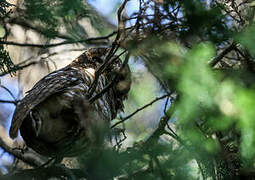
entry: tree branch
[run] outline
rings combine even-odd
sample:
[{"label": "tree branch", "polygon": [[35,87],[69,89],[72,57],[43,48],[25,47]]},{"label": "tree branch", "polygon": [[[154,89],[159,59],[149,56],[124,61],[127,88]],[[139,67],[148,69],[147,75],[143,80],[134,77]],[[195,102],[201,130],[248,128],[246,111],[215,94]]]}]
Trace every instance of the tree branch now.
[{"label": "tree branch", "polygon": [[86,178],[86,174],[82,170],[78,169],[70,169],[60,165],[54,165],[56,166],[51,166],[46,168],[44,167],[34,169],[30,169],[22,170],[18,172],[12,174],[8,174],[4,176],[1,177],[1,180],[5,180],[22,179],[30,180],[34,179],[38,180],[53,179],[66,179],[73,180]]},{"label": "tree branch", "polygon": [[45,44],[37,44],[25,43],[21,43],[10,41],[4,41],[0,40],[0,44],[11,45],[16,46],[27,47],[44,48],[50,48],[63,45],[79,43],[86,43],[94,41],[103,40],[107,40],[118,32],[114,31],[113,32],[105,36],[96,37],[90,38],[85,39],[76,41],[74,40],[69,40],[63,41],[59,43]]},{"label": "tree branch", "polygon": [[2,139],[1,137],[0,139],[0,147],[2,147],[4,151],[5,151],[11,154],[15,157],[32,166],[37,167],[43,164],[43,161],[38,157],[37,157],[32,153],[23,153],[21,150],[13,149],[6,144]]},{"label": "tree branch", "polygon": [[218,55],[212,59],[209,63],[210,66],[213,67],[227,54],[234,49],[235,49],[236,45],[237,44],[233,43],[225,49]]}]

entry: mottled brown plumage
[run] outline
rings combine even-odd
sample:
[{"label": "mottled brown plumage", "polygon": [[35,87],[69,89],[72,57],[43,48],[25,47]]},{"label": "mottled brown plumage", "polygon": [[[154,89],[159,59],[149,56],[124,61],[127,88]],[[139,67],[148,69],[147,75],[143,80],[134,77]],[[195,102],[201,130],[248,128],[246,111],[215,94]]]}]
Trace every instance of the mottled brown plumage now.
[{"label": "mottled brown plumage", "polygon": [[[130,72],[127,65],[119,74],[121,78],[102,96],[90,105],[88,98],[88,90],[94,79],[96,69],[104,62],[108,49],[104,48],[93,48],[87,50],[70,64],[63,68],[49,74],[36,83],[35,85],[20,102],[17,106],[13,117],[11,127],[9,133],[11,138],[16,138],[19,128],[23,138],[27,145],[42,155],[51,156],[73,156],[83,151],[87,151],[92,150],[97,140],[96,135],[99,131],[109,126],[109,122],[116,117],[118,111],[123,109],[123,101],[126,97],[130,87]],[[108,84],[113,80],[114,72],[119,71],[121,66],[121,62],[118,58],[107,70],[107,71],[99,76],[99,80],[93,96],[98,93]]]}]

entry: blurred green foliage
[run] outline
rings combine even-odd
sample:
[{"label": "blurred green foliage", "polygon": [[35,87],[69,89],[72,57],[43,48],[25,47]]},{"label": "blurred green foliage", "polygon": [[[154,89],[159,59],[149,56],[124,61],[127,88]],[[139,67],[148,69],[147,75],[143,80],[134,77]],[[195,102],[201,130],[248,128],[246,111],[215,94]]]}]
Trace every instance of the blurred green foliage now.
[{"label": "blurred green foliage", "polygon": [[184,0],[183,5],[184,10],[183,12],[186,20],[185,24],[188,28],[186,29],[182,32],[184,36],[190,36],[194,34],[199,34],[205,36],[210,40],[216,43],[219,43],[227,39],[230,32],[226,25],[223,21],[226,21],[225,16],[222,12],[220,7],[218,6],[210,6],[210,9],[207,1],[189,0]]},{"label": "blurred green foliage", "polygon": [[[254,56],[254,25],[236,29],[236,23],[234,18],[223,12],[229,8],[224,4],[205,1],[183,1],[183,2],[167,0],[163,2],[163,12],[168,12],[181,6],[181,11],[178,17],[178,29],[175,33],[175,38],[169,38],[169,34],[164,35],[159,29],[158,32],[148,25],[153,32],[140,42],[135,39],[128,42],[128,48],[132,50],[134,55],[142,58],[148,70],[156,78],[164,92],[176,92],[177,96],[170,106],[161,105],[161,112],[166,108],[174,108],[173,112],[159,115],[153,121],[158,122],[158,126],[146,126],[144,122],[148,120],[146,115],[152,116],[150,113],[151,109],[133,117],[127,122],[125,127],[128,133],[128,146],[116,151],[112,154],[102,153],[110,159],[117,158],[115,164],[108,164],[104,166],[114,168],[106,171],[117,173],[111,177],[119,174],[126,175],[126,179],[234,179],[242,176],[251,178],[252,175],[241,173],[254,171],[255,146],[254,141],[255,137],[254,104],[255,93],[254,88],[254,73],[253,68]],[[143,71],[144,76],[142,80],[134,83],[130,95],[127,110],[131,112],[143,105],[144,100],[149,102],[149,98],[159,94],[157,88],[152,88],[156,85],[147,74]],[[230,51],[224,54],[217,66],[211,67],[208,62],[219,56],[231,42],[235,40],[235,53],[240,53],[237,57]],[[170,125],[162,129],[160,125],[165,117]],[[94,162],[102,163],[101,158],[97,158]],[[231,61],[229,67],[222,63]],[[239,61],[235,67],[230,65]],[[122,159],[123,155],[128,155]],[[84,159],[83,164],[87,164]]]},{"label": "blurred green foliage", "polygon": [[71,1],[65,0],[43,0],[45,1],[39,0],[26,0],[24,4],[25,6],[24,18],[26,19],[30,19],[32,21],[38,22],[43,30],[47,36],[51,38],[55,37],[58,32],[58,31],[61,26],[65,26],[71,28],[73,23],[77,22],[77,17],[89,17],[89,12],[90,12],[83,2],[80,0],[75,0]]},{"label": "blurred green foliage", "polygon": [[235,36],[235,39],[248,49],[253,56],[255,53],[254,46],[255,36],[254,38],[255,29],[255,25],[252,25],[248,27],[243,30],[243,32],[239,33]]},{"label": "blurred green foliage", "polygon": [[[255,67],[254,52],[255,41],[254,37],[255,29],[253,23],[246,23],[253,21],[250,13],[255,9],[249,9],[249,20],[242,20],[242,14],[233,15],[234,9],[228,14],[228,10],[235,6],[235,2],[229,6],[223,2],[191,0],[178,1],[166,0],[161,6],[149,0],[145,6],[151,7],[148,12],[162,12],[162,20],[148,18],[140,22],[137,34],[142,34],[140,38],[128,40],[127,47],[137,59],[142,59],[144,65],[135,64],[130,65],[133,71],[133,83],[126,106],[126,115],[130,114],[158,95],[164,93],[174,93],[176,97],[171,97],[170,105],[165,105],[166,100],[157,107],[153,106],[132,117],[123,126],[126,130],[128,138],[123,142],[120,135],[115,139],[120,142],[114,148],[111,146],[99,152],[94,152],[90,155],[81,155],[78,161],[90,179],[111,179],[115,177],[122,179],[233,179],[247,176],[251,179],[255,177],[246,172],[255,172],[255,120],[254,102],[255,96]],[[25,18],[30,19],[40,24],[48,34],[48,37],[54,37],[61,25],[69,26],[70,33],[72,38],[80,38],[72,26],[78,16],[95,18],[84,4],[79,0],[72,1],[68,0],[26,0],[25,5]],[[5,71],[13,67],[7,52],[0,45],[0,69]],[[210,66],[209,62],[216,57],[220,56],[229,45],[234,42],[234,48],[223,55],[214,67]],[[245,12],[245,8],[237,11],[237,13]],[[139,29],[142,23],[146,24],[143,29]],[[109,29],[100,29],[100,32],[105,32]],[[168,27],[169,19],[173,20]],[[159,28],[158,22],[163,27]],[[118,120],[113,120],[113,124]]]}]

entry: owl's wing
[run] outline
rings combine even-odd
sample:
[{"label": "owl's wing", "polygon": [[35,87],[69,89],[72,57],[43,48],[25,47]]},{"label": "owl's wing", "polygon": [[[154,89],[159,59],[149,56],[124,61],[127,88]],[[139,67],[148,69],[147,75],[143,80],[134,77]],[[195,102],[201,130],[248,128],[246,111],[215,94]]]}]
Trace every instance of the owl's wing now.
[{"label": "owl's wing", "polygon": [[67,66],[67,67],[61,69],[53,72],[49,74],[43,78],[38,82],[35,85],[31,90],[26,93],[28,93],[18,104],[15,110],[13,117],[12,122],[9,133],[10,137],[13,138],[17,137],[17,134],[20,127],[25,117],[27,116],[31,109],[32,109],[47,98],[55,93],[63,91],[65,88],[76,85],[82,82],[84,82],[84,75],[78,69],[71,67]]}]

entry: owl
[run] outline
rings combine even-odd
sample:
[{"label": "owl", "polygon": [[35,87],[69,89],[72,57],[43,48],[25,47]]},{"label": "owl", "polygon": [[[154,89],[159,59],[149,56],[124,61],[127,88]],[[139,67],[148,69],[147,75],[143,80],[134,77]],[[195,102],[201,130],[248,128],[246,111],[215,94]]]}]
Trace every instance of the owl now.
[{"label": "owl", "polygon": [[83,152],[91,152],[97,147],[98,143],[103,138],[98,138],[102,132],[109,128],[110,121],[115,118],[118,112],[123,110],[123,100],[127,98],[127,94],[130,88],[131,83],[130,76],[130,72],[128,64],[121,68],[122,64],[120,58],[112,57],[116,59],[99,77],[96,88],[92,93],[92,97],[102,91],[108,84],[113,82],[112,86],[100,97],[93,102],[89,102],[88,92],[95,79],[96,70],[104,63],[109,48],[90,48],[65,67],[47,75],[37,82],[32,89],[28,91],[26,95],[17,105],[13,116],[9,134],[11,138],[17,137],[19,130],[27,146],[31,148],[40,154],[45,156],[52,157],[58,156],[67,157],[75,156]]}]

